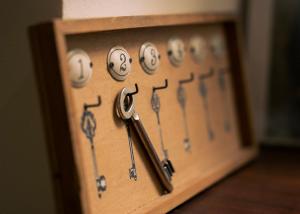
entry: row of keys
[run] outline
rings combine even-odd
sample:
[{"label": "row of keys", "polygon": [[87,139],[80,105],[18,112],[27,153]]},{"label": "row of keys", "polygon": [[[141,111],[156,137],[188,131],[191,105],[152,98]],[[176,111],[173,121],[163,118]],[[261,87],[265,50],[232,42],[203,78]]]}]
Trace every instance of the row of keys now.
[{"label": "row of keys", "polygon": [[[169,157],[168,150],[163,141],[163,135],[160,116],[160,98],[157,90],[168,89],[168,81],[166,78],[163,85],[152,87],[152,95],[150,99],[150,103],[153,111],[156,115],[158,129],[160,140],[160,148],[162,155],[162,159],[160,159],[151,139],[143,125],[140,117],[135,108],[136,103],[135,98],[139,92],[138,84],[135,84],[135,88],[122,88],[117,95],[114,103],[116,116],[120,119],[124,121],[128,137],[131,163],[129,170],[129,178],[136,181],[138,177],[137,169],[133,149],[133,141],[139,140],[139,145],[143,147],[146,152],[145,157],[156,171],[155,175],[157,176],[164,194],[172,192],[173,188],[171,181],[175,170],[172,162]],[[212,67],[209,71],[198,76],[199,95],[201,96],[203,103],[205,125],[207,129],[207,136],[210,141],[214,140],[215,136],[209,110],[210,106],[208,97],[209,93],[207,85],[207,81],[215,76],[219,86],[219,89],[222,94],[222,107],[224,111],[223,123],[225,132],[230,132],[229,109],[229,98],[227,85],[225,79],[225,75],[229,73],[227,68],[213,69]],[[91,149],[94,173],[98,195],[100,198],[102,193],[107,190],[107,185],[105,176],[101,174],[97,163],[94,142],[95,133],[97,125],[95,116],[90,109],[101,106],[101,99],[99,95],[96,103],[83,105],[83,113],[81,119],[81,128],[89,142]],[[177,95],[177,100],[182,112],[184,136],[182,140],[183,145],[186,152],[190,152],[192,145],[190,139],[188,123],[187,117],[189,114],[186,107],[189,104],[193,104],[188,98],[185,87],[186,84],[192,84],[195,80],[194,73],[190,73],[190,77],[185,79],[178,80]],[[138,137],[134,138],[131,136],[134,132]]]},{"label": "row of keys", "polygon": [[[93,64],[88,54],[84,50],[78,49],[73,49],[68,54],[68,59],[71,79],[73,87],[78,88],[84,87],[91,78],[93,71]],[[116,46],[111,48],[107,56],[107,68],[112,77],[118,81],[124,81],[131,71],[131,67],[132,59],[126,49],[120,46]],[[140,47],[139,58],[140,65],[147,74],[154,74],[160,64],[161,55],[156,47],[153,43],[147,42]],[[181,65],[184,59],[185,53],[185,46],[183,40],[177,37],[174,37],[168,40],[168,50],[167,52],[170,63],[177,67]],[[190,39],[189,49],[193,60],[197,63],[202,63],[206,58],[209,47],[205,39],[199,36],[195,36]],[[212,38],[210,45],[211,51],[216,58],[222,58],[225,49],[223,39],[217,35]]]}]

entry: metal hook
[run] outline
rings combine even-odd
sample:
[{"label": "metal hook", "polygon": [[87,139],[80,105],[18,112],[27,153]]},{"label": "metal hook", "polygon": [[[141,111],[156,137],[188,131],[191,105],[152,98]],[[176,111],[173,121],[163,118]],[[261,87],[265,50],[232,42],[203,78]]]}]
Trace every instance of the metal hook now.
[{"label": "metal hook", "polygon": [[212,68],[210,68],[210,71],[204,74],[200,75],[199,76],[199,80],[201,80],[211,77],[214,73],[214,69]]},{"label": "metal hook", "polygon": [[191,72],[190,77],[189,79],[179,80],[179,84],[182,84],[192,82],[194,79],[194,73],[192,73]]},{"label": "metal hook", "polygon": [[166,89],[168,86],[168,79],[165,79],[165,82],[164,86],[154,87],[153,88],[153,92],[155,92],[157,90]]},{"label": "metal hook", "polygon": [[98,98],[97,101],[97,103],[93,104],[86,104],[85,102],[84,106],[84,110],[87,110],[88,108],[97,107],[101,105],[102,101],[101,102],[101,97],[100,96],[96,97]]},{"label": "metal hook", "polygon": [[128,93],[127,96],[131,96],[137,94],[139,91],[138,85],[135,83],[135,91],[131,93]]},{"label": "metal hook", "polygon": [[224,68],[220,68],[219,71],[221,74],[225,74],[228,73],[228,68],[226,67]]}]

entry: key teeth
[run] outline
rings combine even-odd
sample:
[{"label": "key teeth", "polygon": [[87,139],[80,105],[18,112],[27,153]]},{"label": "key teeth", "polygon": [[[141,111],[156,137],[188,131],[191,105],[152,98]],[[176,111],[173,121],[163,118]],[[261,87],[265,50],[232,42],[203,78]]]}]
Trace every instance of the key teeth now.
[{"label": "key teeth", "polygon": [[191,146],[190,142],[188,138],[185,138],[183,144],[184,142],[184,147],[186,151],[190,151],[191,147]]},{"label": "key teeth", "polygon": [[101,196],[100,192],[102,192],[106,191],[107,188],[106,181],[105,177],[103,175],[99,176],[96,180],[97,188],[100,195],[101,198]]},{"label": "key teeth", "polygon": [[171,177],[172,177],[174,172],[175,172],[174,168],[170,160],[166,159],[162,161],[163,167],[169,178],[171,181]]},{"label": "key teeth", "polygon": [[129,178],[131,179],[135,179],[133,180],[137,181],[137,175],[136,171],[132,168],[130,168],[129,171]]},{"label": "key teeth", "polygon": [[174,172],[175,174],[175,170],[171,161],[169,160],[167,160],[168,164],[168,165],[170,168],[173,174]]}]

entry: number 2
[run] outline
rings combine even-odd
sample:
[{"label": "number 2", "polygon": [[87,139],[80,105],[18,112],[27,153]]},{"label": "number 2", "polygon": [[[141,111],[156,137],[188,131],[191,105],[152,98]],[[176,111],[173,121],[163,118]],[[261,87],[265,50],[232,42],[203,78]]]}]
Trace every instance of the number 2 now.
[{"label": "number 2", "polygon": [[121,63],[120,67],[120,71],[121,71],[125,72],[127,68],[126,65],[126,57],[124,53],[123,53],[121,54],[120,55],[120,59],[122,63]]}]

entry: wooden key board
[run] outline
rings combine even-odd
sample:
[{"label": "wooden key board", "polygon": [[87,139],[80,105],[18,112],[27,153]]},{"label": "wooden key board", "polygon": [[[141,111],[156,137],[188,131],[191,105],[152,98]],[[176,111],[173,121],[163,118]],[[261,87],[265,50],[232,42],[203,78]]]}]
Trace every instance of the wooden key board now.
[{"label": "wooden key board", "polygon": [[[81,20],[57,20],[32,27],[30,33],[43,112],[57,204],[57,210],[61,213],[165,213],[211,185],[255,157],[258,148],[254,143],[244,80],[242,57],[239,48],[239,37],[237,31],[237,17],[232,15],[167,15],[163,16],[124,17]],[[159,161],[157,166],[162,167],[161,176],[166,178],[173,188],[169,193],[163,187],[154,159],[147,147],[147,140],[142,141],[140,133],[135,127],[136,121],[131,117],[127,120],[121,117],[131,113],[130,106],[134,106],[134,111],[139,117]],[[120,95],[124,95],[124,100],[120,101]]]}]

